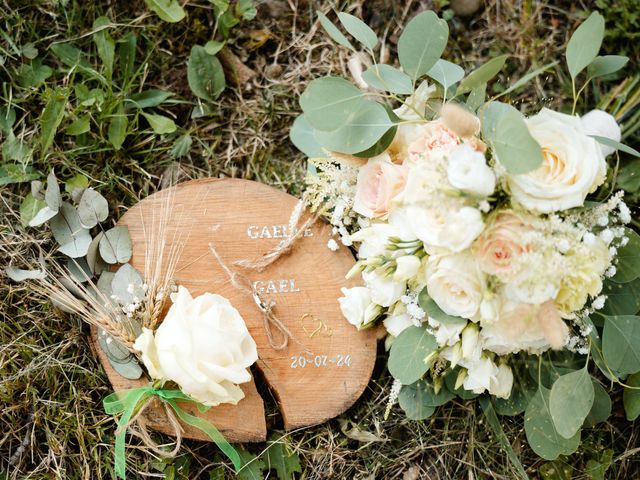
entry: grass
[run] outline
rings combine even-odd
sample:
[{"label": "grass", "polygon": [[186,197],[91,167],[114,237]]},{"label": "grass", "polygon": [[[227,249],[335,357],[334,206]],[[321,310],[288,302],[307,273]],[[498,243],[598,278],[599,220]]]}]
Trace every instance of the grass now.
[{"label": "grass", "polygon": [[[191,119],[196,102],[187,85],[186,64],[191,46],[209,41],[215,20],[209,3],[204,0],[189,2],[187,18],[178,24],[166,24],[146,10],[143,2],[1,0],[0,5],[0,76],[2,104],[12,103],[18,114],[13,130],[22,142],[35,148],[30,165],[45,175],[53,167],[62,180],[81,172],[108,198],[118,217],[136,201],[173,180],[225,176],[253,179],[297,195],[301,194],[306,160],[287,140],[288,130],[298,110],[297,99],[310,79],[332,72],[346,74],[347,53],[336,48],[312,20],[316,8],[328,8],[327,2],[268,0],[259,3],[257,19],[233,28],[228,49],[254,73],[249,81],[228,88],[213,106],[212,116]],[[115,423],[102,412],[101,399],[111,391],[106,376],[88,348],[87,327],[31,297],[28,287],[2,280],[0,292],[0,479],[110,479]],[[274,402],[269,406],[268,425],[301,460],[302,478],[419,479],[514,478],[513,470],[475,402],[457,401],[441,409],[426,422],[409,422],[395,405],[388,420],[383,420],[390,384],[382,350],[370,385],[358,403],[339,418],[322,425],[284,434]],[[470,19],[451,18],[447,59],[464,62],[468,71],[495,54],[511,53],[508,68],[494,86],[494,94],[528,71],[560,58],[569,34],[594,3],[488,0],[483,10]],[[93,129],[83,138],[58,133],[46,156],[40,154],[40,115],[53,89],[100,84],[77,71],[69,73],[48,49],[67,40],[88,54],[87,61],[98,73],[105,73],[92,40],[93,21],[101,15],[111,20],[110,35],[117,41],[134,32],[138,37],[135,74],[125,80],[118,69],[103,108],[67,106],[65,126],[74,118],[89,114]],[[638,429],[623,418],[621,391],[614,391],[614,413],[608,422],[585,432],[581,451],[552,464],[535,456],[527,447],[521,417],[503,419],[506,435],[532,479],[590,478],[585,472],[589,460],[600,459],[604,450],[612,450],[612,464],[604,478],[635,479],[640,472]],[[178,459],[160,460],[140,449],[133,438],[127,452],[131,478],[231,478],[231,470],[212,445],[187,440]],[[109,143],[107,126],[124,94],[157,87],[175,94],[153,111],[173,119],[179,130],[174,134],[157,136],[141,116],[131,127],[122,149],[115,152]],[[447,12],[448,1],[396,2],[375,0],[334,3],[369,22],[393,50],[402,25],[420,8],[428,7]],[[36,229],[25,229],[11,212],[29,191],[28,182],[0,187],[0,257],[6,262],[10,251],[31,252],[35,243],[49,247],[48,239]],[[525,110],[566,105],[571,96],[570,81],[558,65],[553,75],[544,75],[511,98]],[[38,87],[22,88],[19,83],[21,65],[28,64],[29,45],[52,69],[51,76]],[[595,104],[622,81],[622,77],[599,83],[587,90],[583,103]],[[178,138],[188,133],[193,143],[187,155],[177,158],[170,153]],[[623,45],[635,66],[640,58],[640,46]],[[623,37],[606,44],[607,53],[618,53]],[[635,103],[618,101],[621,114],[628,115]],[[261,453],[266,444],[244,445],[250,452]],[[625,142],[638,148],[637,129]]]}]

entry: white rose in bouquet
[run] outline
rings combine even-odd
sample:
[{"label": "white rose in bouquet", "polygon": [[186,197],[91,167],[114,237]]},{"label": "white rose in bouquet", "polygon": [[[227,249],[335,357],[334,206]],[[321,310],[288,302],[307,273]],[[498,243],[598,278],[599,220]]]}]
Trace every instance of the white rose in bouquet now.
[{"label": "white rose in bouquet", "polygon": [[458,209],[446,207],[442,205],[431,208],[419,205],[410,205],[406,207],[407,217],[411,219],[411,226],[416,237],[425,243],[426,247],[447,249],[452,252],[459,252],[468,248],[484,229],[484,223],[481,212],[476,208],[465,206]]},{"label": "white rose in bouquet", "polygon": [[372,312],[368,308],[372,303],[370,292],[368,288],[364,287],[343,288],[340,289],[344,296],[337,299],[338,300],[343,316],[347,319],[349,323],[359,328],[368,323],[374,319],[368,317]]},{"label": "white rose in bouquet", "polygon": [[421,266],[421,259],[414,255],[405,255],[396,259],[396,270],[393,277],[395,281],[402,282],[406,281],[415,276],[418,272]]},{"label": "white rose in bouquet", "polygon": [[527,125],[531,134],[543,149],[543,163],[538,169],[525,174],[506,174],[506,183],[514,200],[529,210],[546,213],[582,206],[587,195],[603,183],[606,173],[606,163],[605,158],[597,142],[587,134],[579,117],[560,113],[544,108],[537,114],[527,119]]},{"label": "white rose in bouquet", "polygon": [[371,299],[374,303],[383,307],[389,307],[398,301],[405,292],[406,290],[406,283],[396,281],[390,276],[385,276],[375,271],[371,272],[363,272],[362,277],[370,291]]},{"label": "white rose in bouquet", "polygon": [[183,392],[204,405],[215,406],[224,403],[236,404],[245,396],[238,384],[250,381],[252,377],[248,369],[258,358],[256,345],[238,311],[223,296],[206,293],[193,299],[187,289],[180,286],[177,293],[171,295],[173,304],[155,333],[146,328],[135,342],[134,348],[142,353],[142,359],[150,375],[155,379],[175,381]]},{"label": "white rose in bouquet", "polygon": [[494,192],[496,179],[493,171],[486,163],[485,155],[475,150],[469,144],[465,143],[451,150],[448,156],[447,176],[449,182],[453,187],[470,194],[482,197],[486,197],[490,195]]},{"label": "white rose in bouquet", "polygon": [[[621,129],[614,117],[606,112],[596,109],[595,108],[580,118],[586,134],[589,135],[594,135],[608,138],[617,142],[620,142],[621,138]],[[607,145],[599,144],[601,150],[604,156],[607,156],[615,152],[616,149]]]},{"label": "white rose in bouquet", "polygon": [[468,253],[434,256],[429,258],[426,268],[426,282],[428,294],[446,314],[466,318],[472,318],[477,312],[483,298],[484,284],[484,278],[479,270],[473,257]]}]

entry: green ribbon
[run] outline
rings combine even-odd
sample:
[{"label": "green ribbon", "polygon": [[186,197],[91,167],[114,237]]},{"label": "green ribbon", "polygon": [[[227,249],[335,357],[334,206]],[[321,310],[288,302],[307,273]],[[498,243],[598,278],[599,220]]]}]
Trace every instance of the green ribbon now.
[{"label": "green ribbon", "polygon": [[197,404],[199,409],[202,409],[200,404],[179,390],[167,390],[154,387],[152,383],[146,386],[112,393],[103,399],[104,408],[107,414],[114,415],[121,415],[118,421],[115,443],[115,474],[122,479],[126,479],[125,442],[126,427],[137,408],[151,397],[155,395],[172,408],[180,420],[202,431],[210,437],[220,449],[232,462],[237,472],[241,468],[242,464],[239,454],[225,439],[218,429],[206,420],[190,414],[183,410],[177,403],[178,401]]}]

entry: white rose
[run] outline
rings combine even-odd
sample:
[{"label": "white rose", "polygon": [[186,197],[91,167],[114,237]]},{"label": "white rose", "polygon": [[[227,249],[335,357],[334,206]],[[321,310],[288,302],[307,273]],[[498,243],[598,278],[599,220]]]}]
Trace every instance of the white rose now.
[{"label": "white rose", "polygon": [[481,212],[476,208],[465,206],[456,210],[448,208],[443,205],[429,208],[418,205],[410,205],[406,207],[408,217],[412,219],[412,228],[416,237],[425,243],[426,247],[439,248],[444,248],[453,252],[459,252],[468,248],[471,244],[484,230],[484,223]]},{"label": "white rose", "polygon": [[467,375],[464,380],[463,385],[464,389],[477,394],[482,394],[485,390],[489,390],[492,382],[495,382],[498,374],[498,367],[494,364],[492,360],[485,356],[483,356],[477,361],[471,364],[467,368]]},{"label": "white rose", "polygon": [[149,330],[144,331],[136,341],[133,347],[142,352],[142,359],[152,377],[176,382],[185,394],[207,406],[214,406],[224,403],[235,404],[245,396],[238,384],[250,381],[252,377],[248,369],[258,359],[256,345],[238,311],[222,296],[208,293],[192,298],[188,290],[180,285],[177,293],[170,295],[173,303],[163,321],[155,332],[155,339]]},{"label": "white rose", "polygon": [[532,304],[536,305],[544,303],[549,300],[555,299],[559,291],[559,282],[557,278],[555,283],[545,275],[534,274],[526,270],[519,273],[504,286],[504,296],[508,299],[516,302]]},{"label": "white rose", "polygon": [[421,260],[417,257],[413,255],[406,255],[396,259],[396,270],[394,273],[394,280],[399,282],[403,282],[408,280],[416,275],[419,270],[421,266]]},{"label": "white rose", "polygon": [[497,374],[491,380],[489,388],[489,393],[499,398],[507,399],[510,397],[514,379],[512,371],[510,367],[504,364],[500,364],[498,367]]},{"label": "white rose", "polygon": [[414,325],[413,321],[410,316],[406,313],[400,313],[402,314],[389,315],[383,320],[383,324],[389,334],[396,337],[401,333],[407,328]]},{"label": "white rose", "polygon": [[[621,138],[621,129],[617,122],[613,116],[601,110],[593,109],[582,117],[581,120],[584,130],[587,135],[593,135],[608,138],[617,142],[620,142]],[[602,144],[598,144],[605,157],[615,152],[616,149]]]},{"label": "white rose", "polygon": [[483,298],[484,279],[475,262],[474,258],[468,253],[429,257],[426,268],[426,282],[429,295],[446,314],[469,319],[475,315]]},{"label": "white rose", "polygon": [[365,314],[368,306],[372,303],[369,289],[365,287],[341,288],[340,289],[344,296],[337,299],[338,300],[343,316],[347,319],[349,323],[359,328],[365,324],[367,319]]},{"label": "white rose", "polygon": [[538,169],[525,174],[506,174],[505,178],[513,200],[530,210],[546,213],[582,206],[587,195],[595,190],[605,179],[607,166],[603,153],[595,140],[587,135],[580,118],[560,113],[547,109],[542,109],[538,114],[527,119],[527,125],[531,134],[543,149],[543,163]]},{"label": "white rose", "polygon": [[397,282],[391,277],[386,277],[374,271],[372,272],[363,272],[362,277],[370,291],[371,299],[375,304],[385,307],[388,307],[396,303],[405,292],[406,290],[406,286],[405,282]]},{"label": "white rose", "polygon": [[494,173],[490,167],[486,164],[486,160],[483,154],[475,150],[469,145],[465,143],[454,148],[449,154],[448,158],[447,175],[449,183],[455,188],[468,193],[482,197],[486,197],[490,195],[494,192],[496,179]]}]

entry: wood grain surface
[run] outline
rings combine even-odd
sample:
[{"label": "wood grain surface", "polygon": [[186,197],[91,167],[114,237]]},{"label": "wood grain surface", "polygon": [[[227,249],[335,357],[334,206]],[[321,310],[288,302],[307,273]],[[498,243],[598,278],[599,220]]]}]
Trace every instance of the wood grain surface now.
[{"label": "wood grain surface", "polygon": [[[211,253],[209,245],[213,244],[228,266],[241,259],[256,259],[277,245],[287,234],[287,224],[298,199],[258,182],[234,179],[207,179],[186,182],[148,197],[130,209],[118,223],[129,226],[134,251],[131,264],[140,271],[145,270],[145,230],[148,238],[150,221],[170,200],[171,204],[167,241],[184,243],[175,275],[175,283],[186,286],[194,297],[205,292],[217,293],[228,298],[241,314],[258,346],[259,359],[256,365],[277,398],[286,430],[321,423],[340,414],[350,407],[361,394],[369,381],[376,356],[376,340],[374,331],[359,332],[342,317],[337,300],[341,287],[354,286],[343,277],[354,264],[353,255],[343,246],[335,253],[327,247],[332,227],[318,220],[295,245],[291,252],[260,273],[231,267],[250,278],[264,297],[275,300],[274,311],[293,334],[284,350],[273,350],[267,338],[262,314],[249,294],[234,287],[226,274]],[[190,412],[211,420],[231,442],[262,441],[267,437],[263,402],[252,383],[241,385],[246,395],[236,406],[222,405],[202,414],[191,408]],[[145,380],[131,381],[123,378],[111,368],[104,354],[97,348],[102,363],[115,390],[130,388],[144,384]],[[149,414],[152,428],[171,434],[161,410],[157,408]],[[185,437],[206,439],[200,431],[185,425]]]}]

